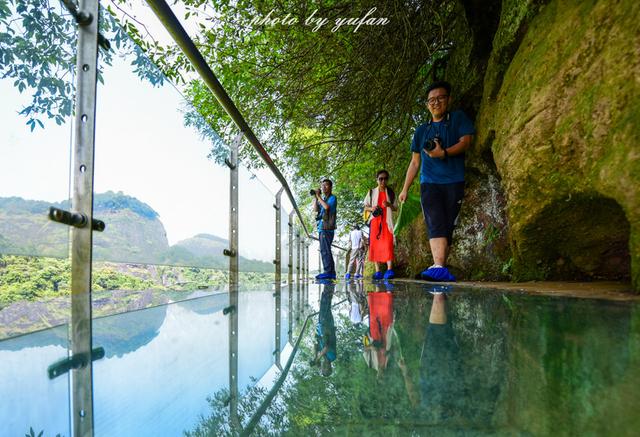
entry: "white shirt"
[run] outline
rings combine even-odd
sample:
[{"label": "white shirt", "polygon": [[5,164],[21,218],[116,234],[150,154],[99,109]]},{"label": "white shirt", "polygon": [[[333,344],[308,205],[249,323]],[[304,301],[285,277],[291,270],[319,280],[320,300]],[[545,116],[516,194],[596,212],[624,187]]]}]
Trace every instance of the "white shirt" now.
[{"label": "white shirt", "polygon": [[351,245],[352,249],[357,249],[361,246],[362,236],[362,231],[357,229],[355,229],[350,233]]}]

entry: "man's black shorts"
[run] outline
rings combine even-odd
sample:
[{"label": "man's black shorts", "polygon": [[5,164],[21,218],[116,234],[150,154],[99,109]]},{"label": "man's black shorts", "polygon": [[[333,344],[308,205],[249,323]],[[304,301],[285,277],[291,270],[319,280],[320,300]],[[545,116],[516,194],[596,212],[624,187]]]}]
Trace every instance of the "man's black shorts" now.
[{"label": "man's black shorts", "polygon": [[448,184],[439,184],[423,183],[420,185],[421,191],[421,204],[426,225],[428,229],[429,238],[437,238],[446,237],[450,246],[452,243],[452,237],[464,194],[464,182]]}]

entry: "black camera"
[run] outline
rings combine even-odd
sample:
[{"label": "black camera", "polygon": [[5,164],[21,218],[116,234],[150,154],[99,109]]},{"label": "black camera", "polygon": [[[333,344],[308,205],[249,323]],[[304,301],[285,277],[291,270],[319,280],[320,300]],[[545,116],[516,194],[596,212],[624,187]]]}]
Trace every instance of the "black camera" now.
[{"label": "black camera", "polygon": [[372,211],[372,215],[373,217],[377,217],[383,214],[383,210],[380,206],[376,206],[376,208]]},{"label": "black camera", "polygon": [[427,140],[424,146],[424,148],[427,152],[431,152],[432,151],[436,148],[436,142],[440,143],[442,148],[442,139],[438,136],[433,137],[435,138],[429,139]]},{"label": "black camera", "polygon": [[316,196],[316,191],[317,190],[311,189],[309,193],[310,193],[311,196]]}]

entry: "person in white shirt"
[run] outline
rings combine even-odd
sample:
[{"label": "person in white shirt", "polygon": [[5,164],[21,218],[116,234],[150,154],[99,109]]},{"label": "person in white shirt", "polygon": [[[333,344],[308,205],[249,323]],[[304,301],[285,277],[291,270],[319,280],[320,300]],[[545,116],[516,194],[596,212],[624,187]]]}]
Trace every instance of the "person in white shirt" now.
[{"label": "person in white shirt", "polygon": [[356,225],[354,230],[352,230],[350,234],[351,246],[351,255],[350,260],[345,277],[345,279],[350,279],[355,270],[355,279],[359,279],[363,277],[364,263],[366,248],[366,241],[362,231],[359,225]]}]

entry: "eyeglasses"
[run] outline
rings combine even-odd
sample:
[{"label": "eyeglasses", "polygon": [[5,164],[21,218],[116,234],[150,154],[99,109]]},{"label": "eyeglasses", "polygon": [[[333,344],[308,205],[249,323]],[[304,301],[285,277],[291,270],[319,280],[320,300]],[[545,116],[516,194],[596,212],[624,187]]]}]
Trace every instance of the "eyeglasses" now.
[{"label": "eyeglasses", "polygon": [[387,180],[390,178],[386,177],[378,177],[379,182],[380,181]]},{"label": "eyeglasses", "polygon": [[429,105],[434,105],[436,102],[441,103],[445,101],[449,96],[447,95],[441,95],[439,96],[433,97],[428,99],[427,101]]}]

